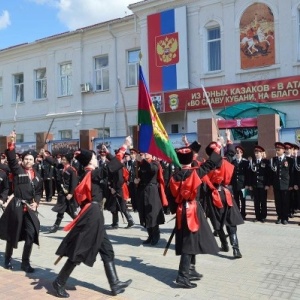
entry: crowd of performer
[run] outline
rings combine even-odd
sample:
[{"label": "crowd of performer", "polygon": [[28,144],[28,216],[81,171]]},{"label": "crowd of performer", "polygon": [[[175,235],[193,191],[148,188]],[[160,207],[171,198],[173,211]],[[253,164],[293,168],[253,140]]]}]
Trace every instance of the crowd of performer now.
[{"label": "crowd of performer", "polygon": [[[1,153],[0,174],[0,204],[3,211],[0,221],[0,238],[6,241],[4,260],[4,268],[11,270],[15,267],[12,259],[13,249],[18,247],[18,241],[24,241],[21,269],[27,273],[31,273],[35,271],[29,262],[33,244],[39,245],[39,237],[40,225],[38,207],[42,198],[51,203],[55,194],[57,200],[52,209],[54,222],[49,231],[50,235],[58,231],[66,213],[74,220],[63,229],[68,232],[57,249],[58,261],[65,255],[68,259],[52,284],[57,297],[66,298],[70,296],[65,289],[65,285],[75,267],[81,263],[93,267],[98,252],[103,262],[106,274],[113,296],[123,292],[132,280],[123,282],[119,280],[114,262],[114,251],[105,229],[103,210],[111,211],[111,229],[118,229],[120,216],[128,229],[136,225],[131,214],[138,213],[140,224],[146,229],[147,235],[142,245],[156,246],[160,240],[160,228],[165,222],[165,215],[171,213],[176,215],[175,227],[165,250],[175,234],[175,252],[180,258],[176,283],[183,288],[193,288],[198,285],[192,281],[201,279],[203,275],[196,271],[196,254],[210,254],[215,255],[220,251],[229,252],[228,236],[234,259],[242,258],[237,233],[237,226],[243,224],[247,218],[246,191],[254,200],[255,220],[264,223],[268,216],[267,198],[269,187],[273,187],[277,219],[276,224],[286,225],[300,207],[300,158],[296,155],[299,148],[296,144],[276,142],[274,146],[277,155],[268,159],[263,146],[255,145],[252,156],[248,158],[243,157],[245,151],[241,145],[234,146],[230,137],[230,131],[226,129],[226,138],[211,142],[205,149],[206,157],[198,157],[201,146],[197,141],[190,143],[183,137],[184,147],[175,149],[181,168],[175,165],[133,148],[131,138],[127,137],[122,146],[110,154],[105,145],[99,145],[97,153],[88,149],[81,149],[75,152],[61,153],[54,158],[48,150],[28,151],[18,155],[15,150],[15,132],[11,133],[11,140],[5,153]],[[220,248],[215,238],[219,238]],[[132,211],[128,209],[130,202]]]}]

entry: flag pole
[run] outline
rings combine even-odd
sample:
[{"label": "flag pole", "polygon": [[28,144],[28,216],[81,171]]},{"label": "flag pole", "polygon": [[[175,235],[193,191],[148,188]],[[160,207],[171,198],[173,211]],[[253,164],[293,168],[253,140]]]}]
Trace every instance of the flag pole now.
[{"label": "flag pole", "polygon": [[[136,140],[136,149],[139,150],[140,150],[139,147],[139,139],[140,123],[139,125],[137,120],[137,125]],[[139,53],[139,66],[141,66],[141,65],[142,55],[143,57],[141,50]],[[140,75],[141,74],[138,74],[138,79]],[[138,84],[138,88],[139,90],[139,86]],[[140,68],[139,71],[140,73]],[[136,173],[137,175],[137,172]]]},{"label": "flag pole", "polygon": [[220,131],[218,126],[216,117],[213,110],[210,100],[205,89],[203,85],[201,85],[202,88],[207,102],[210,109],[213,120],[217,131],[218,137],[222,136],[220,135]]}]

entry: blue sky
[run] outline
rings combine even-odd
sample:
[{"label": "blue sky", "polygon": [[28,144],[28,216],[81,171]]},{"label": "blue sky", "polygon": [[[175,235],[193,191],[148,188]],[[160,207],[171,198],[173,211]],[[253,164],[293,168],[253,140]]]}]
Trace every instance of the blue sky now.
[{"label": "blue sky", "polygon": [[33,42],[38,39],[61,33],[94,24],[125,16],[132,13],[127,7],[130,4],[138,2],[141,0],[61,0],[0,0],[0,49],[20,44]]}]

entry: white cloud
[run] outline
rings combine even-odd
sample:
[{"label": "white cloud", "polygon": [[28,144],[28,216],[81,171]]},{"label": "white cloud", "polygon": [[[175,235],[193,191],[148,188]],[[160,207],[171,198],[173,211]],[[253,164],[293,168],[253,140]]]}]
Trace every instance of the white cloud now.
[{"label": "white cloud", "polygon": [[3,29],[4,29],[10,25],[11,24],[10,20],[10,16],[8,11],[6,10],[5,9],[2,13],[2,15],[0,15],[0,30]]},{"label": "white cloud", "polygon": [[69,30],[74,30],[83,27],[107,21],[112,19],[124,17],[132,13],[132,12],[126,8],[129,4],[138,2],[140,0],[30,0],[38,4],[45,4],[49,5],[54,6],[58,9],[58,16],[59,20],[69,28]]},{"label": "white cloud", "polygon": [[58,15],[60,20],[71,30],[94,24],[99,23],[113,19],[126,16],[126,11],[129,15],[131,12],[126,8],[130,4],[137,1],[121,0],[84,0],[86,1],[78,0],[60,0],[58,5],[59,9]]}]

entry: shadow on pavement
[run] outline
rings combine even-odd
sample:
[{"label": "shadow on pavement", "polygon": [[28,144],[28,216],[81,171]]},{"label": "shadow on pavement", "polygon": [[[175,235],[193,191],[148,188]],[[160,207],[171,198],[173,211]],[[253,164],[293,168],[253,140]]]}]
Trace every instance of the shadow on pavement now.
[{"label": "shadow on pavement", "polygon": [[[58,274],[53,272],[51,269],[48,269],[36,268],[34,273],[29,274],[28,272],[25,276],[33,281],[29,284],[34,287],[32,288],[35,290],[40,290],[44,288],[46,291],[46,293],[55,296],[55,292],[52,286],[52,282],[54,281]],[[77,291],[76,286],[84,287],[84,288],[107,295],[111,295],[111,291],[102,288],[91,283],[86,282],[84,281],[78,280],[71,275],[65,287],[67,291]],[[81,266],[77,266],[78,269]]]},{"label": "shadow on pavement", "polygon": [[133,256],[130,256],[131,260],[129,261],[124,261],[117,258],[115,260],[115,264],[129,269],[133,269],[143,274],[143,275],[150,276],[172,288],[176,288],[178,286],[171,279],[175,280],[177,276],[177,270],[170,269],[168,268],[164,268],[146,263],[143,260]]}]

